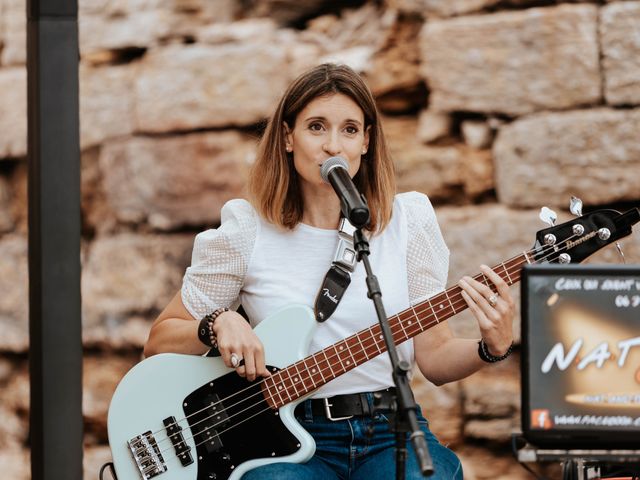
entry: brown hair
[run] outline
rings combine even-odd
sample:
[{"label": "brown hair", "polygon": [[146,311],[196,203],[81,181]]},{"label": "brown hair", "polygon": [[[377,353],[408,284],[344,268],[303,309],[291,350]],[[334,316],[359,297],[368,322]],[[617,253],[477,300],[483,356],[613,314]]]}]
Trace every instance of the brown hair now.
[{"label": "brown hair", "polygon": [[347,65],[322,64],[301,75],[289,86],[268,123],[258,148],[257,158],[251,170],[249,180],[249,194],[256,210],[266,219],[276,225],[292,229],[301,221],[304,205],[292,157],[285,152],[285,122],[293,130],[298,114],[314,99],[322,96],[340,93],[350,97],[364,112],[365,129],[370,126],[368,149],[354,178],[355,186],[365,195],[371,212],[370,231],[380,231],[389,223],[395,191],[395,180],[393,166],[380,123],[380,116],[372,94],[360,76]]}]

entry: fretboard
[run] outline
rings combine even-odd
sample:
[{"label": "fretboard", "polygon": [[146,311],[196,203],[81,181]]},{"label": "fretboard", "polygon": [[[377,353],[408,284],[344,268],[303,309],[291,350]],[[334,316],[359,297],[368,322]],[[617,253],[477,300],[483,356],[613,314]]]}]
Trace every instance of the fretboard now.
[{"label": "fretboard", "polygon": [[[387,351],[380,325],[374,325],[311,355],[277,372],[264,380],[262,388],[264,395],[271,408],[278,408],[295,400],[369,360]],[[389,325],[393,336],[394,344],[398,345],[457,314],[466,309],[467,305],[461,294],[461,288],[456,285],[389,318]],[[492,268],[509,286],[520,280],[522,266],[531,259],[524,253]],[[495,291],[495,286],[483,273],[472,277]]]}]

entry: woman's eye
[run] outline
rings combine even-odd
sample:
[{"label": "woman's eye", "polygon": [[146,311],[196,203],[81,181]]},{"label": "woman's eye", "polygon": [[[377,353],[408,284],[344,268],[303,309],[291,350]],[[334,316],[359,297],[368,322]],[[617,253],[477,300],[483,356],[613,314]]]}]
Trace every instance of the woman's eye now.
[{"label": "woman's eye", "polygon": [[322,124],[318,123],[311,123],[308,128],[312,131],[318,131],[322,130]]},{"label": "woman's eye", "polygon": [[357,133],[358,133],[358,128],[353,126],[347,126],[345,129],[345,130],[348,134],[353,135]]}]

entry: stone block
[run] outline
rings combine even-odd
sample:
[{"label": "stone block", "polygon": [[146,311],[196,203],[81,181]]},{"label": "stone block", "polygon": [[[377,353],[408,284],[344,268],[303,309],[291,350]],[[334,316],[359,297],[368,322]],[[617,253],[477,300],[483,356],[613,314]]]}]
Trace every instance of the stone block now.
[{"label": "stone block", "polygon": [[493,176],[490,153],[471,149],[463,145],[430,146],[421,144],[418,139],[418,124],[413,117],[386,117],[384,121],[385,134],[395,163],[399,191],[409,191],[414,190],[426,193],[432,200],[463,201],[467,196],[472,198],[493,188]]},{"label": "stone block", "polygon": [[0,238],[0,289],[3,293],[0,297],[0,328],[3,332],[0,336],[0,351],[7,351],[19,353],[28,351],[28,308],[29,304],[28,293],[28,263],[27,238],[21,235],[9,234]]},{"label": "stone block", "polygon": [[153,317],[166,306],[180,288],[184,271],[189,264],[194,235],[184,234],[166,236],[126,233],[113,236],[96,238],[90,246],[84,263],[82,280],[83,304],[83,326],[85,335],[94,338],[120,329],[130,316],[137,313]]},{"label": "stone block", "polygon": [[600,33],[602,49],[602,59],[604,82],[604,93],[607,104],[614,105],[640,104],[640,37],[638,33],[640,29],[640,2],[634,1],[625,1],[604,6],[600,11]]},{"label": "stone block", "polygon": [[118,221],[135,223],[146,222],[156,229],[168,230],[187,225],[209,225],[218,220],[220,208],[227,200],[241,196],[247,176],[247,170],[255,155],[256,142],[249,137],[234,131],[225,131],[159,138],[137,137],[109,143],[103,146],[99,162],[106,198]]},{"label": "stone block", "polygon": [[500,4],[504,5],[517,6],[529,4],[534,4],[535,0],[430,0],[386,0],[391,7],[396,8],[405,13],[421,15],[425,17],[447,17],[467,14],[498,6]]},{"label": "stone block", "polygon": [[9,181],[4,177],[0,176],[0,234],[8,232],[12,230],[14,226],[14,222],[12,213],[11,196],[11,190]]},{"label": "stone block", "polygon": [[231,22],[238,12],[238,4],[232,0],[217,0],[213,2],[206,0],[138,0],[116,1],[87,0],[79,3],[79,34],[80,50],[83,57],[93,58],[97,52],[130,49],[144,49],[168,42],[194,38],[199,27],[215,22]]},{"label": "stone block", "polygon": [[26,0],[3,0],[0,4],[0,44],[2,44],[0,51],[0,65],[24,65],[26,62],[26,52],[27,42],[26,27],[27,23],[26,4]]},{"label": "stone block", "polygon": [[27,147],[27,73],[25,67],[12,67],[0,70],[0,133],[0,159],[7,157],[22,157],[26,155]]},{"label": "stone block", "polygon": [[135,84],[136,131],[156,133],[217,127],[242,126],[255,124],[271,114],[277,101],[284,91],[288,80],[287,59],[283,48],[265,43],[261,44],[212,46],[204,45],[174,45],[151,51],[142,59]]},{"label": "stone block", "polygon": [[134,77],[134,71],[129,65],[124,66],[95,68],[90,66],[80,66],[80,126],[81,148],[85,148],[99,144],[108,139],[127,135],[133,132],[134,112],[134,97],[133,93]]},{"label": "stone block", "polygon": [[453,124],[453,120],[451,114],[429,110],[422,110],[418,118],[417,138],[424,143],[430,143],[446,137],[450,135]]},{"label": "stone block", "polygon": [[426,22],[421,35],[422,72],[431,91],[430,107],[437,110],[500,113],[515,116],[547,109],[566,109],[581,105],[590,105],[599,101],[601,84],[597,32],[597,6],[581,4],[470,16]]},{"label": "stone block", "polygon": [[568,112],[538,114],[514,122],[500,129],[493,150],[496,167],[496,189],[500,202],[516,207],[562,206],[567,209],[570,196],[574,195],[582,199],[586,206],[592,206],[624,201],[637,201],[640,197],[640,144],[637,139],[640,128],[640,109],[630,110],[593,109]]}]

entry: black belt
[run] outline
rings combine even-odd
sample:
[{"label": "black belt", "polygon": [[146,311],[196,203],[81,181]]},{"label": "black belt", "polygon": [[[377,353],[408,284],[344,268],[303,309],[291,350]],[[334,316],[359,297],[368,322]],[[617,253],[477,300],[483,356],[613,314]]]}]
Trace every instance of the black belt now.
[{"label": "black belt", "polygon": [[356,393],[343,395],[337,395],[332,397],[320,399],[311,399],[304,402],[297,407],[296,413],[300,415],[304,414],[304,407],[307,402],[311,402],[311,410],[313,415],[318,416],[324,416],[331,420],[340,420],[350,418],[354,416],[373,416],[373,412],[370,406],[369,397],[372,395],[380,396],[381,403],[384,405],[389,403],[395,395],[395,387],[377,392]]}]

